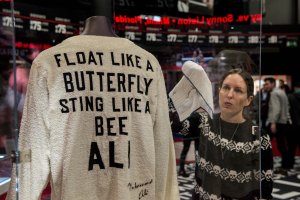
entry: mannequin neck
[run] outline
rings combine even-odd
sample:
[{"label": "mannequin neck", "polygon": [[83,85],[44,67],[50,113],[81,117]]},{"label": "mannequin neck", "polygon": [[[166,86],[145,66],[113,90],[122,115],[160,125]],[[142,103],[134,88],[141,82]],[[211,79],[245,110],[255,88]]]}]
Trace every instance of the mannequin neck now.
[{"label": "mannequin neck", "polygon": [[112,29],[112,26],[110,20],[105,16],[94,16],[87,18],[85,22],[85,27],[81,35],[96,35],[101,36],[118,37]]}]

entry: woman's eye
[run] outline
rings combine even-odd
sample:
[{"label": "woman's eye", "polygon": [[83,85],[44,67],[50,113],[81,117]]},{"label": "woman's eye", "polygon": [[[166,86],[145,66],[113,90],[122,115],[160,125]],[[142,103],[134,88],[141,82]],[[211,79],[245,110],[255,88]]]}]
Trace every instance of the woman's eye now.
[{"label": "woman's eye", "polygon": [[228,86],[223,86],[222,89],[228,91],[226,90],[230,90],[230,87]]},{"label": "woman's eye", "polygon": [[239,88],[235,91],[237,92],[235,93],[242,94],[248,93],[246,91]]},{"label": "woman's eye", "polygon": [[243,93],[243,91],[239,89],[235,89],[235,92],[238,93]]},{"label": "woman's eye", "polygon": [[[230,86],[226,85],[222,86],[221,90],[222,88],[222,90],[227,92],[231,90],[232,88]],[[244,93],[242,89],[238,88],[234,88],[233,87],[233,91],[238,94],[243,94]]]}]

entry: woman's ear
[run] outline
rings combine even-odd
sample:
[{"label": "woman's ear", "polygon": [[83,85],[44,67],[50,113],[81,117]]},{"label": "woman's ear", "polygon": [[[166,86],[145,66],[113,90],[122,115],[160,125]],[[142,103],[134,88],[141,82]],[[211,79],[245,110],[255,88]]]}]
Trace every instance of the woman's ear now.
[{"label": "woman's ear", "polygon": [[247,96],[247,101],[246,106],[249,106],[251,103],[253,99],[253,96],[249,96],[248,98]]}]

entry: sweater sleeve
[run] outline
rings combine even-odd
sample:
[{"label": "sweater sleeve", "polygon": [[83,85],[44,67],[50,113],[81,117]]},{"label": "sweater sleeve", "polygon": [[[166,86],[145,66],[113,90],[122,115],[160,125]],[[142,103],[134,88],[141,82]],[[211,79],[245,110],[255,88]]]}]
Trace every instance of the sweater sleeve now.
[{"label": "sweater sleeve", "polygon": [[165,87],[164,78],[161,70],[159,70],[159,78],[157,87],[158,91],[157,96],[157,107],[155,113],[154,131],[155,153],[155,157],[156,175],[155,180],[156,200],[179,200],[179,192],[177,179],[176,166],[176,161],[174,145],[173,139],[168,112],[168,107],[167,96]]},{"label": "sweater sleeve", "polygon": [[201,115],[196,111],[194,111],[189,117],[182,121],[180,121],[179,116],[174,106],[171,98],[168,98],[169,111],[169,115],[171,122],[172,133],[178,133],[182,135],[190,137],[190,138],[199,137],[198,133],[200,133],[199,124],[200,126],[201,119],[200,121]]},{"label": "sweater sleeve", "polygon": [[13,166],[10,186],[6,200],[12,200],[16,199],[16,191],[18,191],[18,198],[24,200],[36,200],[40,199],[42,191],[47,186],[50,169],[48,153],[49,155],[48,140],[49,136],[47,122],[48,97],[47,84],[45,73],[41,69],[37,62],[33,62],[30,73],[30,75],[22,118],[18,141],[18,150],[20,155],[19,164],[13,164]]},{"label": "sweater sleeve", "polygon": [[272,148],[269,135],[264,131],[262,129],[261,133],[262,132],[260,140],[261,140],[261,146],[260,144],[261,150],[261,159],[260,157],[261,163],[261,197],[264,199],[272,199],[273,181],[273,159]]},{"label": "sweater sleeve", "polygon": [[173,133],[181,133],[182,128],[183,130],[183,125],[180,121],[178,114],[174,105],[171,98],[169,96],[168,98],[169,115],[169,116],[171,124],[171,128]]}]

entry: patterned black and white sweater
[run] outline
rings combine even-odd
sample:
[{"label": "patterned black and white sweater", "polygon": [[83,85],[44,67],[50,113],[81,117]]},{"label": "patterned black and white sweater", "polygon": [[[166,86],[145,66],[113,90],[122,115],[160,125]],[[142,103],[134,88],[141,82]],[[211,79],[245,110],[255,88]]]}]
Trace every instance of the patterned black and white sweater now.
[{"label": "patterned black and white sweater", "polygon": [[180,122],[177,112],[173,104],[171,99],[169,99],[170,116],[173,131],[185,135],[195,131],[197,128],[199,135],[199,145],[196,149],[195,156],[196,163],[195,172],[195,186],[193,195],[193,199],[227,199],[241,199],[245,200],[258,199],[273,199],[271,194],[273,182],[272,178],[273,158],[270,140],[268,135],[254,130],[252,122],[248,120],[240,124],[235,124],[226,122],[221,119],[219,114],[215,114],[212,119],[208,113],[204,112],[194,112],[186,119]]}]

